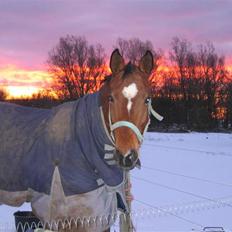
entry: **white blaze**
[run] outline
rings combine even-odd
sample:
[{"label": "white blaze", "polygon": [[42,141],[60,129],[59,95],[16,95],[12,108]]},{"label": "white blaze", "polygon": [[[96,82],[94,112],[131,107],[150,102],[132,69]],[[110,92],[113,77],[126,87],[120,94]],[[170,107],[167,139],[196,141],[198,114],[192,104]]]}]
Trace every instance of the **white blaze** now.
[{"label": "white blaze", "polygon": [[138,91],[137,87],[135,83],[133,83],[128,86],[123,88],[122,92],[124,96],[124,97],[128,99],[128,102],[127,107],[129,113],[132,107],[132,102],[131,100],[137,95]]}]

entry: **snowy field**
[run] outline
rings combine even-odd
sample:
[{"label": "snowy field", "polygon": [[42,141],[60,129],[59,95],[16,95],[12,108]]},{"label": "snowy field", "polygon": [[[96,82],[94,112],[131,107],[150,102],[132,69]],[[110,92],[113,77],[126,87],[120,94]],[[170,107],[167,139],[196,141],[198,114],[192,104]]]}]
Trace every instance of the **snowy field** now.
[{"label": "snowy field", "polygon": [[[135,170],[131,172],[132,190],[135,199],[132,204],[134,224],[137,232],[159,231],[174,232],[203,231],[203,228],[208,226],[215,227],[223,227],[226,232],[232,232],[232,134],[204,133],[176,134],[158,133],[147,133],[141,151],[141,160],[143,166],[141,170]],[[14,231],[7,228],[7,225],[14,225],[13,213],[19,209],[0,205],[0,232]],[[19,210],[30,209],[29,205],[25,204]],[[116,224],[113,229],[118,232],[118,227]]]}]

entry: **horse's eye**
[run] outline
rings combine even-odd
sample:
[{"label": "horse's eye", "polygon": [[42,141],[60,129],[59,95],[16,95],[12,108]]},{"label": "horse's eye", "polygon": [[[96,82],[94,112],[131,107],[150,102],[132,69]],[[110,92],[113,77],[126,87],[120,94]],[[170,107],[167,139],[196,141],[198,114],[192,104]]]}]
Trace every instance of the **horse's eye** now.
[{"label": "horse's eye", "polygon": [[149,104],[150,100],[151,102],[151,97],[147,97],[145,100],[145,104]]},{"label": "horse's eye", "polygon": [[108,98],[109,102],[113,102],[114,100],[111,94]]}]

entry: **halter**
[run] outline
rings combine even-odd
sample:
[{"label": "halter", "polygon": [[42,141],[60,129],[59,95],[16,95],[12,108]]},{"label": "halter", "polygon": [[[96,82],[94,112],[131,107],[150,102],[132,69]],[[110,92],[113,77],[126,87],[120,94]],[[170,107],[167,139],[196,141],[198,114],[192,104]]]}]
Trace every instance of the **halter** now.
[{"label": "halter", "polygon": [[150,123],[150,115],[153,115],[157,120],[161,121],[163,120],[163,116],[159,115],[152,107],[152,104],[151,99],[148,104],[148,115],[149,119],[147,124],[146,125],[144,130],[142,134],[141,132],[136,125],[128,121],[122,120],[123,121],[118,121],[112,124],[111,114],[110,105],[109,103],[109,123],[111,136],[114,141],[115,141],[115,139],[113,133],[114,130],[120,127],[127,127],[131,129],[134,132],[138,139],[140,143],[142,143],[144,136],[144,135],[147,130]]}]

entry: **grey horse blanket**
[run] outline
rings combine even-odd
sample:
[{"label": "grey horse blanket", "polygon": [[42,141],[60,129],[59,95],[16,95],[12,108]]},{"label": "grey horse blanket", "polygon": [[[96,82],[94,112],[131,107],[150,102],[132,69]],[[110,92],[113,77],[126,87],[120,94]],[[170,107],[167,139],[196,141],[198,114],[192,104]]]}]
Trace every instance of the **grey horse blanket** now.
[{"label": "grey horse blanket", "polygon": [[[25,107],[7,103],[0,103],[0,203],[4,203],[3,192],[11,193],[31,190],[35,192],[50,195],[54,178],[60,180],[63,193],[67,197],[76,196],[90,192],[106,186],[107,188],[116,189],[124,183],[124,175],[122,170],[114,165],[109,165],[106,159],[112,156],[114,147],[105,127],[100,104],[99,93],[84,96],[79,100],[63,104],[50,110]],[[125,203],[125,199],[121,200]]]}]

